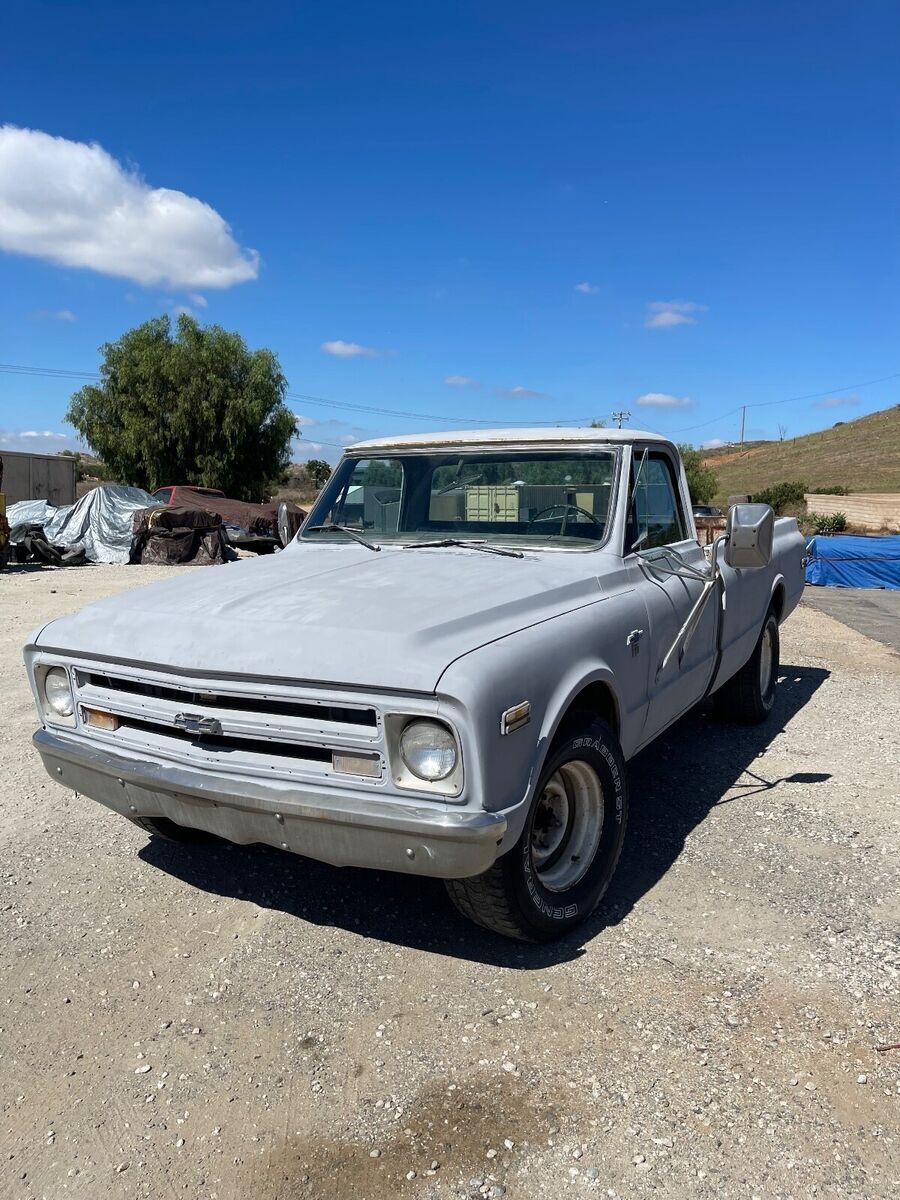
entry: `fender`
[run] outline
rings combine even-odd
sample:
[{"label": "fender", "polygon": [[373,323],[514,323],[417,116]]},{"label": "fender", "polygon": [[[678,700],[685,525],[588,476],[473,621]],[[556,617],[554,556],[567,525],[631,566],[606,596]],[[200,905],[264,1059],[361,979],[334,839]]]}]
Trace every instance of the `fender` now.
[{"label": "fender", "polygon": [[[522,802],[513,810],[506,813],[508,826],[501,845],[502,854],[518,840],[528,815],[544,765],[558,731],[578,695],[593,684],[602,683],[610,692],[615,714],[614,726],[621,740],[622,730],[621,704],[614,674],[603,660],[595,658],[587,663],[583,661],[574,665],[560,680],[548,698],[542,717],[540,732],[535,745],[528,777],[528,786]],[[622,747],[627,761],[629,752]]]},{"label": "fender", "polygon": [[[602,683],[610,692],[615,715],[614,730],[621,739],[622,714],[615,676],[607,663],[598,657],[586,662],[575,663],[561,679],[548,698],[539,735],[538,745],[552,742],[575,699],[584,690],[594,684]],[[542,763],[546,753],[541,753],[540,758]]]},{"label": "fender", "polygon": [[773,580],[770,595],[770,607],[773,602],[776,594],[780,586],[784,597],[784,601],[782,607],[782,614],[779,618],[779,624],[784,618],[784,611],[788,603],[787,594],[787,586],[783,574],[777,573]]}]

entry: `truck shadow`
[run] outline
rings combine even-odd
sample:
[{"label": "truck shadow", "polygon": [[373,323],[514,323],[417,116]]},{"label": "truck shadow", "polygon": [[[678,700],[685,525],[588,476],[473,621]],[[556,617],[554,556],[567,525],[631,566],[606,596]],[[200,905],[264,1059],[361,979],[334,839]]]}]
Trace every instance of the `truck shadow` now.
[{"label": "truck shadow", "polygon": [[626,841],[619,867],[604,901],[594,916],[570,936],[545,946],[513,942],[477,928],[456,913],[440,881],[350,868],[340,869],[260,845],[243,847],[216,840],[205,846],[186,846],[153,839],[138,852],[142,860],[197,888],[281,911],[311,924],[341,928],[360,936],[448,956],[520,970],[540,969],[581,956],[586,942],[627,916],[679,858],[689,835],[721,804],[757,804],[761,793],[775,792],[783,782],[814,783],[829,779],[825,773],[802,773],[778,779],[765,771],[764,753],[828,677],[827,669],[782,666],[775,710],[765,725],[752,727],[729,726],[702,709],[685,716],[629,764],[631,806]]}]

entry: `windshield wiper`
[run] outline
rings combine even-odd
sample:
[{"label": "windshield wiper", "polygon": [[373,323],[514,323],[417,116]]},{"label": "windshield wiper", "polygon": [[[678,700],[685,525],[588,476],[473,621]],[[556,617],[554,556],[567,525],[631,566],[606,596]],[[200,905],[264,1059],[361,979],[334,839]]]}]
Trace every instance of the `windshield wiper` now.
[{"label": "windshield wiper", "polygon": [[405,544],[404,549],[415,548],[440,548],[451,547],[468,548],[484,552],[510,557],[523,558],[523,553],[519,551],[488,544],[483,541],[467,540],[450,538]]},{"label": "windshield wiper", "polygon": [[303,534],[320,531],[334,531],[345,534],[374,552],[381,552],[381,546],[370,541],[354,530],[346,526],[334,524],[320,525],[307,527]]}]

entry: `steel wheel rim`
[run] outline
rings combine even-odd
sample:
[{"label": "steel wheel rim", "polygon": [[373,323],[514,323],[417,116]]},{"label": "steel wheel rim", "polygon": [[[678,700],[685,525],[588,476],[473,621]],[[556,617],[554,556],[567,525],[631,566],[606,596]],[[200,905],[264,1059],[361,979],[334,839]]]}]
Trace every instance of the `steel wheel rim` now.
[{"label": "steel wheel rim", "polygon": [[595,769],[582,760],[574,760],[561,765],[546,783],[537,804],[531,832],[531,856],[536,875],[543,887],[552,892],[566,892],[580,882],[591,865],[600,842],[604,819],[604,801],[602,785]]},{"label": "steel wheel rim", "polygon": [[765,697],[769,691],[773,669],[774,648],[771,629],[768,624],[763,632],[760,654],[759,674],[760,692]]}]

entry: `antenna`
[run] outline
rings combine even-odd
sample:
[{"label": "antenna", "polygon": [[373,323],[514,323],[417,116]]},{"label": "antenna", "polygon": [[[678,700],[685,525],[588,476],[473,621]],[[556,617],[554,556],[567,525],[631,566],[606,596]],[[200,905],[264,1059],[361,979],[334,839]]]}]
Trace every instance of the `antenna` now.
[{"label": "antenna", "polygon": [[631,419],[631,412],[622,410],[624,411],[613,412],[610,417],[617,422],[617,428],[621,429],[624,423]]}]

